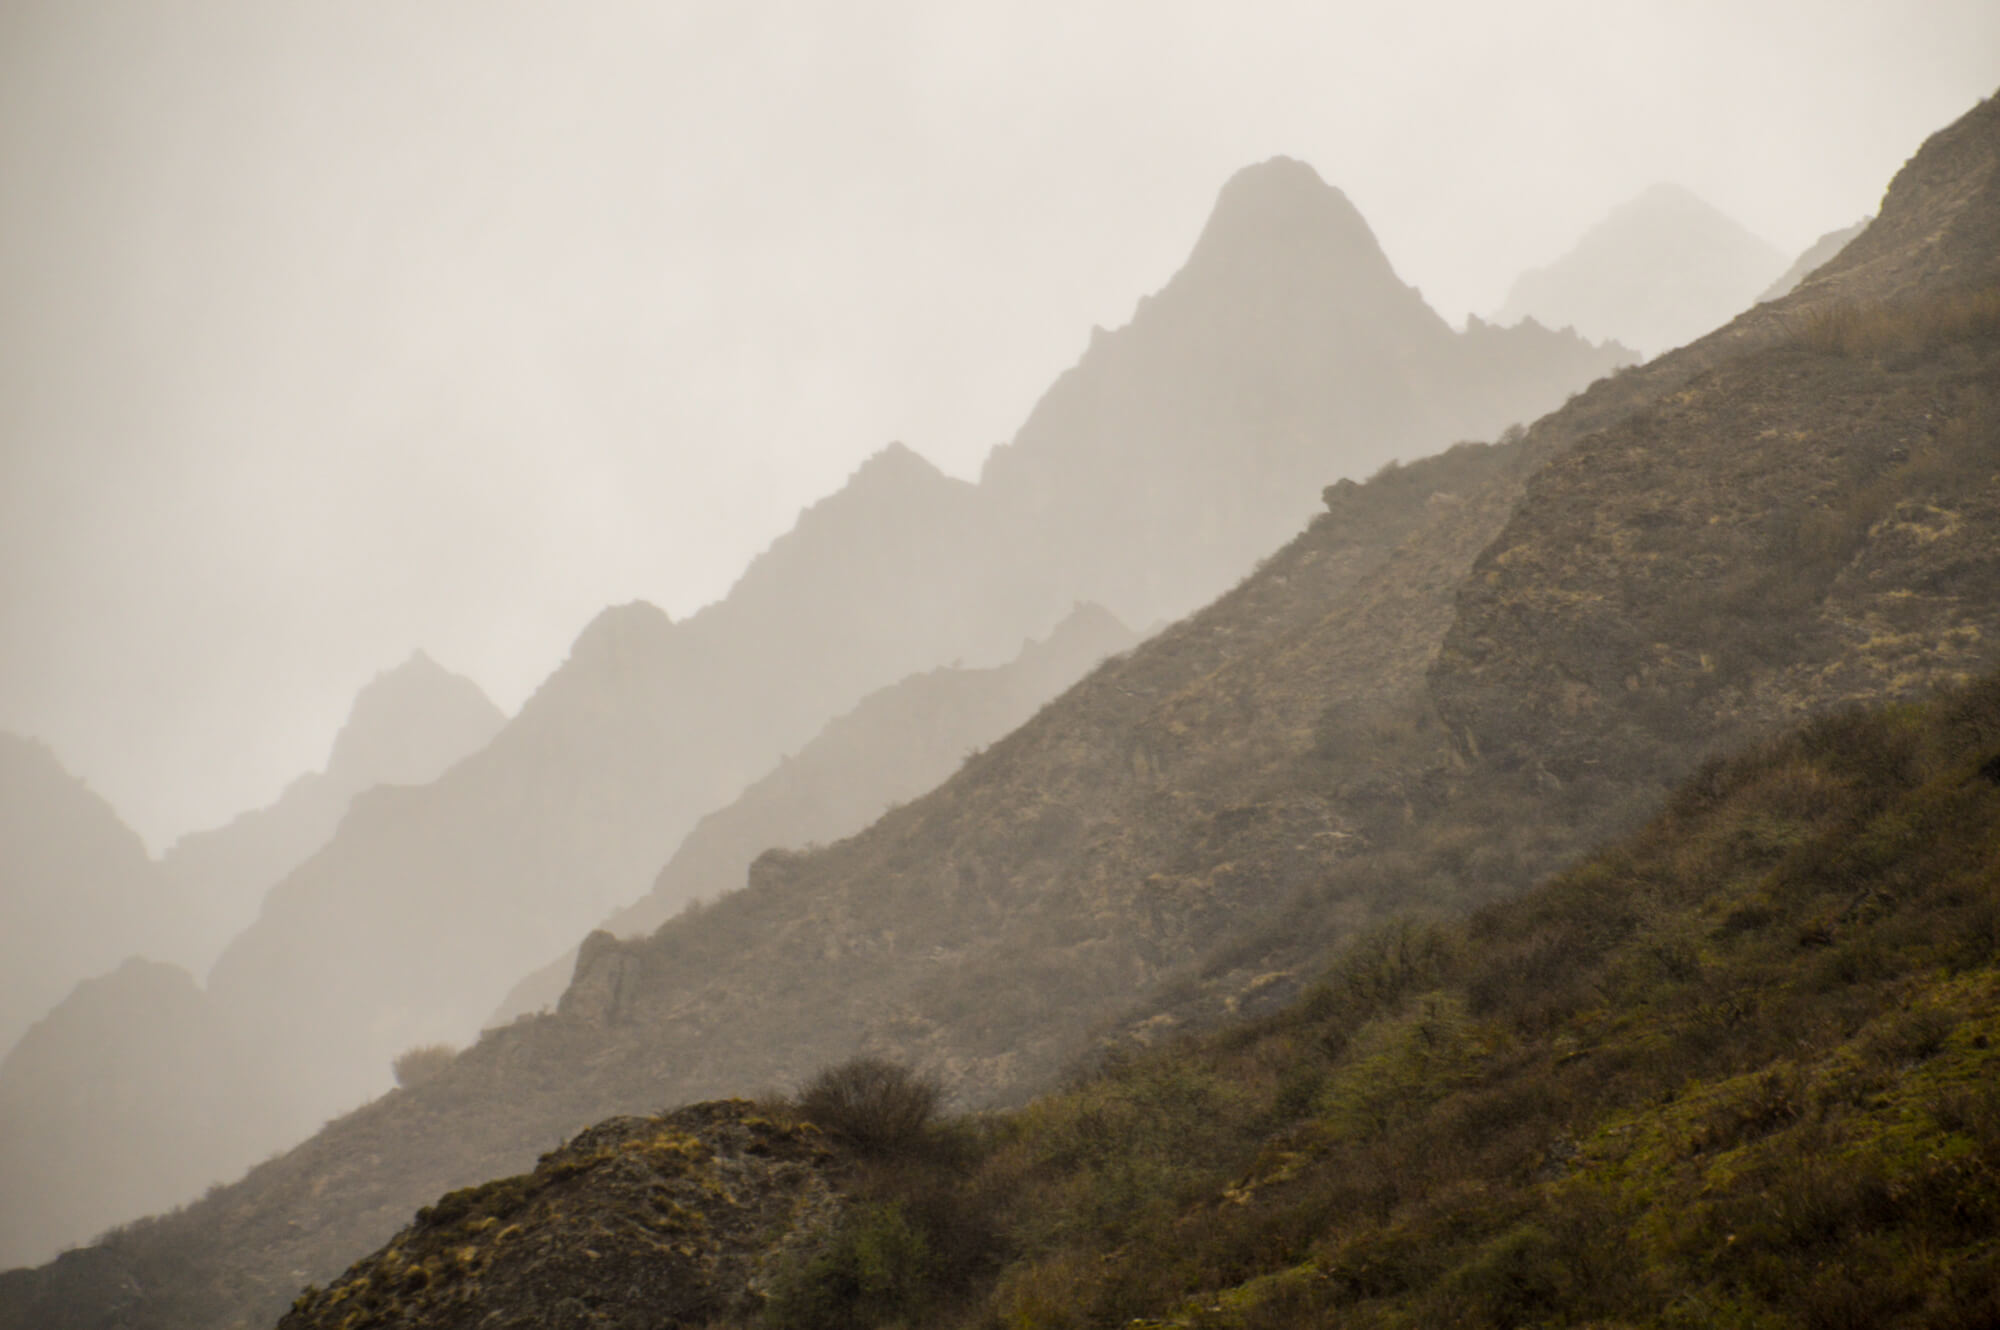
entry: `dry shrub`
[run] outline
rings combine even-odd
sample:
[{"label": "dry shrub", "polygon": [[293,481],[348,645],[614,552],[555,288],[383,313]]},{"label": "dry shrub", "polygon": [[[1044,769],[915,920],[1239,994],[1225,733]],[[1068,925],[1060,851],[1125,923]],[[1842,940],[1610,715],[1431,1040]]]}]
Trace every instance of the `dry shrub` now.
[{"label": "dry shrub", "polygon": [[799,1109],[806,1118],[863,1154],[886,1155],[897,1153],[922,1141],[940,1105],[940,1085],[897,1064],[876,1058],[862,1057],[822,1070],[808,1082],[799,1095]]},{"label": "dry shrub", "polygon": [[452,1063],[458,1053],[448,1044],[439,1043],[412,1047],[396,1057],[391,1065],[397,1084],[406,1088],[415,1086],[432,1079]]}]

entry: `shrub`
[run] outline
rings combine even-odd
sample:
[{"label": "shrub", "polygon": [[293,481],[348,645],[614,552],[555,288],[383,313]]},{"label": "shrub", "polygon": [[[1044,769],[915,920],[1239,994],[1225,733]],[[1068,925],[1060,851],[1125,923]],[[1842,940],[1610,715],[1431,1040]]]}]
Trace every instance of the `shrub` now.
[{"label": "shrub", "polygon": [[396,1057],[391,1065],[397,1084],[406,1088],[418,1085],[433,1078],[450,1065],[456,1056],[456,1050],[446,1044],[439,1043],[412,1047]]},{"label": "shrub", "polygon": [[799,1106],[805,1117],[836,1138],[865,1154],[886,1155],[902,1151],[922,1140],[937,1111],[942,1095],[938,1084],[899,1065],[877,1058],[861,1057],[821,1071],[800,1091]]},{"label": "shrub", "polygon": [[850,1213],[835,1228],[820,1251],[775,1279],[763,1322],[773,1330],[861,1330],[903,1317],[921,1305],[934,1262],[923,1236],[909,1224],[898,1205],[878,1203]]}]

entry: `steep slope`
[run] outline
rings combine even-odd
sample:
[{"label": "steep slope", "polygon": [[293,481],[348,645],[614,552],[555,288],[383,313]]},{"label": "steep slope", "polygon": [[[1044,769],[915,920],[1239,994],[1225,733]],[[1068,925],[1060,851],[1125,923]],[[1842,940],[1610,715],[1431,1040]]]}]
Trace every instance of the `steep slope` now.
[{"label": "steep slope", "polygon": [[715,1296],[715,1269],[736,1269],[726,1323],[787,1329],[852,1324],[1233,1327],[1581,1324],[1986,1325],[2000,1312],[2000,674],[1919,707],[1837,713],[1702,772],[1644,829],[1515,899],[1461,922],[1405,916],[1312,963],[1317,979],[1297,1004],[1149,1053],[1135,1049],[1027,1108],[902,1143],[888,1163],[809,1174],[804,1219],[771,1231],[741,1224],[744,1187],[698,1189],[731,1155],[690,1134],[693,1123],[761,1130],[781,1161],[795,1128],[783,1105],[709,1104],[669,1119],[614,1119],[543,1159],[532,1175],[448,1195],[326,1290],[308,1290],[281,1324],[287,1330],[344,1327],[357,1304],[386,1328],[457,1323],[547,1324],[554,1309],[584,1303],[608,1323]]},{"label": "steep slope", "polygon": [[1186,265],[1163,290],[1143,301],[1128,328],[1096,338],[1080,362],[1051,388],[1014,439],[989,455],[980,479],[1016,549],[1038,551],[1047,577],[1073,568],[1080,579],[1067,594],[1104,604],[1128,623],[1178,617],[1213,599],[1311,517],[1320,486],[1465,439],[1489,438],[1560,403],[1566,393],[1628,361],[1629,353],[1534,329],[1454,333],[1391,269],[1370,229],[1349,201],[1302,162],[1279,157],[1239,172],[1226,185]]},{"label": "steep slope", "polygon": [[392,670],[384,671],[361,690],[333,746],[325,771],[301,775],[270,806],[242,814],[225,826],[184,836],[161,856],[161,869],[175,887],[183,909],[199,918],[199,947],[173,959],[204,974],[227,942],[253,920],[263,893],[330,839],[354,796],[377,785],[424,785],[492,739],[507,719],[471,680],[444,670],[420,651]]},{"label": "steep slope", "polygon": [[[917,797],[946,778],[973,753],[1011,731],[1105,656],[1130,646],[1135,636],[1102,608],[1082,604],[1041,642],[1030,642],[1011,663],[981,670],[947,665],[873,692],[731,803],[701,820],[662,869],[645,897],[609,917],[600,927],[620,937],[645,936],[689,904],[712,899],[743,886],[752,860],[769,848],[797,849],[854,835],[894,805]],[[488,1024],[501,1024],[525,1013],[554,1008],[575,969],[575,947],[516,986]]]},{"label": "steep slope", "polygon": [[1583,234],[1571,250],[1548,266],[1524,272],[1513,285],[1497,319],[1507,325],[1529,316],[1550,327],[1573,327],[1591,339],[1613,339],[1651,355],[1684,344],[1718,326],[1754,303],[1786,266],[1783,255],[1681,186],[1660,184],[1621,205]]},{"label": "steep slope", "polygon": [[62,768],[54,754],[37,741],[0,733],[0,1056],[83,977],[101,973],[136,951],[176,947],[181,936],[169,907],[168,890],[139,838],[104,800]]}]

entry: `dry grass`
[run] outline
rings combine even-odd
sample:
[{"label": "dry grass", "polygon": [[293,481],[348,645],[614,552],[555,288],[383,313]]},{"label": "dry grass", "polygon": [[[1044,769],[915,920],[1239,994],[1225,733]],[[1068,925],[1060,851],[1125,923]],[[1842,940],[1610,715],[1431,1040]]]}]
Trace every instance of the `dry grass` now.
[{"label": "dry grass", "polygon": [[1895,354],[1922,354],[1954,342],[2000,336],[2000,288],[1987,288],[1904,305],[1862,305],[1845,300],[1808,309],[1797,319],[1793,338],[1804,348],[1820,354],[1856,358]]}]

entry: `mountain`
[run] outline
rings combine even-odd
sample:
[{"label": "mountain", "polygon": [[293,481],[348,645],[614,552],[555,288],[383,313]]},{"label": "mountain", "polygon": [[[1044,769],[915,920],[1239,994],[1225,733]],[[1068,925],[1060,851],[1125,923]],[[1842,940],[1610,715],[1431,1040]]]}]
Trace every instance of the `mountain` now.
[{"label": "mountain", "polygon": [[[1644,828],[1520,896],[1461,921],[1406,914],[1312,960],[1313,982],[1299,1001],[1204,1036],[1126,1052],[1023,1111],[922,1128],[895,1079],[864,1063],[839,1069],[790,1103],[722,1103],[600,1124],[541,1158],[533,1172],[446,1195],[344,1274],[301,1293],[280,1330],[336,1330],[360,1312],[380,1327],[552,1324],[580,1304],[603,1324],[644,1323],[667,1307],[695,1322],[807,1328],[848,1324],[1329,1326],[1713,1323],[1720,1307],[1747,1324],[1981,1325],[2000,1315],[2000,838],[2000,674],[1916,706],[1834,713],[1702,771]],[[773,1214],[776,1171],[800,1203]]]},{"label": "mountain", "polygon": [[263,893],[330,839],[355,796],[377,785],[424,785],[490,740],[506,719],[472,680],[446,671],[419,650],[398,667],[380,674],[359,692],[322,772],[309,773],[293,781],[274,804],[241,815],[224,827],[185,835],[162,855],[161,866],[187,911],[199,914],[200,945],[188,954],[172,957],[198,973],[205,972],[226,943],[254,919]]},{"label": "mountain", "polygon": [[136,951],[176,948],[181,936],[167,890],[138,835],[123,824],[111,806],[63,768],[45,744],[0,733],[0,1055],[85,976],[102,972]]},{"label": "mountain", "polygon": [[1792,265],[1758,297],[1759,303],[1775,300],[1796,288],[1806,277],[1829,261],[1866,229],[1871,218],[1864,218],[1851,226],[1826,233],[1799,255]]},{"label": "mountain", "polygon": [[684,834],[877,688],[952,660],[991,666],[1048,631],[1082,598],[1140,624],[1193,607],[1232,583],[1300,522],[1325,479],[1504,428],[1622,361],[1621,353],[1538,331],[1454,334],[1394,275],[1358,213],[1308,168],[1282,159],[1245,170],[1227,184],[1187,266],[1122,329],[1100,335],[974,484],[948,477],[899,444],[881,450],[752,563],[726,598],[679,622],[642,603],[607,610],[583,630],[566,661],[487,745],[425,786],[380,788],[358,797],[332,838],[270,889],[259,917],[216,961],[206,990],[223,1062],[194,1074],[246,1088],[230,1105],[234,1129],[207,1167],[222,1178],[389,1085],[391,1059],[412,1045],[468,1040],[521,977],[645,892]]},{"label": "mountain", "polygon": [[1629,361],[1623,348],[1594,348],[1574,336],[1484,328],[1457,335],[1394,273],[1358,210],[1305,163],[1281,157],[1244,169],[1227,181],[1187,263],[1161,291],[1141,302],[1129,327],[1096,337],[1080,362],[1052,386],[1013,440],[990,453],[980,477],[1015,550],[1039,550],[1045,578],[1073,579],[1065,594],[1103,604],[1128,623],[1180,617],[1214,598],[1312,516],[1318,490],[1333,478],[1364,476],[1392,460],[1425,454],[1459,440],[1490,438],[1553,407],[1577,387]]},{"label": "mountain", "polygon": [[[1400,910],[1455,911],[1509,896],[1650,816],[1708,748],[1741,747],[1794,717],[1864,698],[1910,698],[1991,666],[2000,631],[2000,514],[1970,477],[1999,467],[2000,100],[1931,139],[1895,179],[1870,230],[1783,300],[1753,309],[1699,343],[1598,384],[1502,445],[1472,445],[1325,490],[1326,513],[1216,603],[1103,665],[940,786],[837,845],[757,859],[746,888],[670,921],[645,942],[592,941],[559,1013],[490,1031],[433,1078],[375,1100],[190,1210],[0,1283],[0,1324],[169,1326],[276,1316],[302,1280],[323,1280],[385,1239],[427,1198],[526,1167],[548,1143],[606,1115],[789,1082],[853,1052],[897,1056],[942,1077],[961,1105],[1016,1102],[1052,1085],[1105,1031],[1132,1045],[1284,1008],[1328,952]],[[1113,1106],[1077,1127],[1076,1152],[1119,1140],[1131,1113]],[[1191,1105],[1192,1123],[1229,1121],[1169,1084],[1157,1105]],[[1538,964],[1531,915],[1518,964]],[[1797,506],[1768,510],[1781,483]],[[1183,1152],[1206,1138],[1169,1130]],[[1718,437],[1741,456],[1723,468]]]},{"label": "mountain", "polygon": [[1616,340],[1650,355],[1685,344],[1752,305],[1786,266],[1780,252],[1682,187],[1660,183],[1614,209],[1553,264],[1524,272],[1515,282],[1497,318],[1505,325],[1530,317],[1550,327],[1572,327],[1587,337]]},{"label": "mountain", "polygon": [[[31,1028],[0,1064],[0,1189],[9,1200],[0,1206],[0,1252],[47,1253],[53,1234],[66,1243],[81,1242],[103,1230],[106,1216],[153,1212],[184,1201],[212,1180],[204,1162],[229,1145],[230,1107],[244,1087],[211,1074],[220,1061],[216,1031],[195,978],[179,966],[132,958],[107,974],[85,980]],[[78,1123],[94,1128],[79,1140]]]},{"label": "mountain", "polygon": [[[1030,642],[1011,663],[983,669],[946,665],[873,692],[726,807],[701,819],[659,873],[647,895],[604,921],[601,928],[620,937],[645,936],[680,910],[743,887],[751,861],[768,848],[799,849],[856,834],[894,805],[916,797],[935,786],[979,749],[1008,733],[1105,656],[1133,645],[1134,635],[1099,606],[1080,605],[1041,642]],[[575,969],[576,947],[518,984],[488,1025],[556,1006]]]}]

